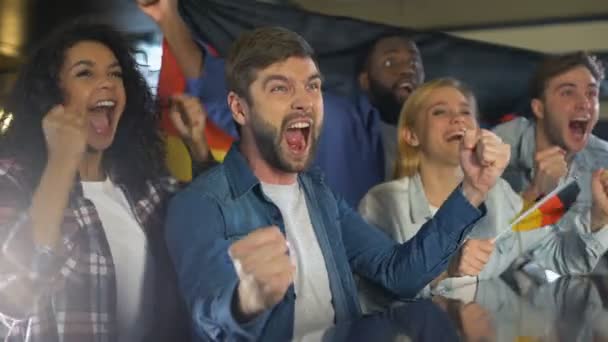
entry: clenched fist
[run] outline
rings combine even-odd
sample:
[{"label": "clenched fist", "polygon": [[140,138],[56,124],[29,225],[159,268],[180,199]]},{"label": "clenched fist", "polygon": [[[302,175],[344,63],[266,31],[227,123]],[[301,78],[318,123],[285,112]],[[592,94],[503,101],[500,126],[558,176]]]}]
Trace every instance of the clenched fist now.
[{"label": "clenched fist", "polygon": [[592,176],[592,194],[591,223],[591,228],[594,232],[600,229],[605,225],[608,224],[608,171],[604,169],[601,169],[594,172]]},{"label": "clenched fist", "polygon": [[180,137],[189,148],[193,160],[201,161],[205,161],[210,157],[209,149],[206,138],[204,133],[206,125],[207,113],[198,98],[183,94],[178,94],[171,97],[171,106],[169,116]]},{"label": "clenched fist", "polygon": [[478,206],[484,200],[487,193],[495,184],[508,164],[510,157],[511,150],[509,145],[505,143],[495,134],[487,130],[467,130],[462,140],[460,150],[460,161],[464,174],[463,187],[463,191],[465,195],[473,205]]},{"label": "clenched fist", "polygon": [[86,150],[88,134],[88,123],[86,120],[86,114],[78,112],[72,109],[67,109],[62,105],[57,105],[50,110],[45,116],[42,121],[42,126],[47,146],[49,159],[54,159],[63,162],[67,162],[73,165],[77,165],[81,160]]},{"label": "clenched fist", "polygon": [[494,244],[491,239],[485,240],[478,240],[472,239],[465,242],[456,255],[452,259],[448,268],[448,277],[477,276],[483,269],[489,260],[494,248]]},{"label": "clenched fist", "polygon": [[566,160],[566,153],[562,148],[554,146],[537,152],[535,155],[534,172],[534,177],[529,187],[524,191],[523,196],[527,201],[534,201],[539,197],[547,194],[556,188],[561,178],[566,176],[568,168]]},{"label": "clenched fist", "polygon": [[178,0],[137,0],[138,5],[141,10],[153,20],[157,23],[160,24],[166,21],[174,18],[179,15],[178,8]]},{"label": "clenched fist", "polygon": [[239,320],[245,322],[255,317],[267,309],[271,308],[282,300],[288,288],[292,284],[295,272],[295,267],[289,259],[287,241],[277,226],[272,226],[258,229],[236,242],[230,247],[229,252],[239,278],[239,282],[235,304],[236,316]]}]

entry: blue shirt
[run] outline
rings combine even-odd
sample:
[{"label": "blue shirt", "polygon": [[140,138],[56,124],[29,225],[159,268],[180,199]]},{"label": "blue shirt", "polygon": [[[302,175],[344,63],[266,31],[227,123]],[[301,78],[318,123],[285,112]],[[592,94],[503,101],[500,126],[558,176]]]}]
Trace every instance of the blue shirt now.
[{"label": "blue shirt", "polygon": [[[370,188],[384,181],[385,173],[385,162],[380,127],[380,114],[371,104],[366,95],[361,92],[351,97],[343,97],[324,91],[324,122],[313,166],[317,166],[324,172],[327,183],[332,190],[344,197],[348,204],[355,207]],[[237,139],[238,135],[228,104],[224,70],[224,60],[207,54],[205,58],[205,72],[199,79],[188,80],[188,93],[198,96],[205,105],[210,119],[226,132]]]},{"label": "blue shirt", "polygon": [[[222,163],[196,179],[188,188],[177,195],[171,201],[167,218],[166,237],[169,250],[177,271],[180,288],[190,310],[195,329],[199,337],[209,340],[244,340],[282,341],[292,338],[295,296],[292,285],[281,302],[245,325],[238,324],[232,314],[231,305],[238,282],[238,278],[228,253],[229,246],[258,228],[276,224],[285,234],[284,221],[278,208],[264,195],[259,182],[235,143]],[[445,270],[452,254],[456,251],[471,228],[485,213],[485,207],[474,208],[462,194],[460,187],[452,193],[434,217],[423,226],[415,237],[402,244],[397,244],[386,235],[368,224],[343,200],[330,191],[317,171],[300,173],[298,180],[304,192],[312,225],[324,258],[328,274],[336,323],[342,323],[358,317],[360,312],[353,272],[379,285],[401,298],[412,298],[428,283]]]}]

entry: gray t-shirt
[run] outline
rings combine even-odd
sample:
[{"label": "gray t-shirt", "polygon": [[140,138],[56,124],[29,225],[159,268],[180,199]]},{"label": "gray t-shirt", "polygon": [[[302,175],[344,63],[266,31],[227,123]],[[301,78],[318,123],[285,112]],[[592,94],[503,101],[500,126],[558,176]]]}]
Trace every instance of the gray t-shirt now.
[{"label": "gray t-shirt", "polygon": [[295,308],[294,337],[299,337],[311,331],[324,329],[334,323],[334,312],[326,265],[316,235],[312,226],[304,194],[298,182],[290,185],[278,185],[262,183],[263,191],[279,209],[283,217],[287,238],[290,248],[290,256],[296,267],[294,282],[296,295]]},{"label": "gray t-shirt", "polygon": [[387,181],[392,180],[394,170],[397,151],[397,130],[396,126],[385,123],[380,120],[380,128],[384,152],[385,162],[385,180]]}]

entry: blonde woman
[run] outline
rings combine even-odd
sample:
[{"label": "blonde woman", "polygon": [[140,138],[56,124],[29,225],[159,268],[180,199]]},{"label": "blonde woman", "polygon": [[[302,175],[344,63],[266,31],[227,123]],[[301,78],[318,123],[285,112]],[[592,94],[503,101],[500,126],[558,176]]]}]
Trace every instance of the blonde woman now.
[{"label": "blonde woman", "polygon": [[[393,180],[372,188],[360,202],[359,210],[364,218],[399,242],[410,240],[425,222],[431,218],[447,197],[462,180],[463,174],[460,166],[459,155],[460,142],[466,130],[478,130],[476,101],[471,91],[455,79],[438,79],[424,84],[411,95],[402,109],[398,125],[398,155]],[[489,193],[486,200],[487,214],[473,229],[458,253],[451,259],[449,269],[427,287],[427,291],[441,283],[439,290],[444,287],[452,287],[455,280],[442,281],[446,278],[469,276],[481,278],[491,278],[499,275],[525,250],[535,249],[541,266],[563,273],[568,271],[568,258],[588,257],[585,247],[577,247],[576,239],[564,239],[562,235],[548,228],[544,228],[522,234],[521,244],[516,244],[515,233],[507,232],[494,241],[498,234],[507,229],[511,220],[521,211],[523,203],[520,196],[512,190],[506,181],[500,179]],[[363,296],[380,305],[381,297],[365,284],[362,289]],[[362,303],[368,308],[370,303]]]}]

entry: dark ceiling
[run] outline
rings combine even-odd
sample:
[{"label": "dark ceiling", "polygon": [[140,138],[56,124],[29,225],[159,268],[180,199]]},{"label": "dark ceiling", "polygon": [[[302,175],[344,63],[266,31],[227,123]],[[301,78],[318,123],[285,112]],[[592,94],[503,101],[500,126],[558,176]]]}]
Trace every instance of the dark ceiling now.
[{"label": "dark ceiling", "polygon": [[[159,32],[154,22],[139,10],[135,0],[0,0],[0,105],[6,92],[23,57],[31,47],[55,27],[81,16],[94,16],[111,24],[134,37],[146,40],[154,38]],[[288,3],[290,0],[257,0],[266,2],[283,3]]]},{"label": "dark ceiling", "polygon": [[0,0],[0,3],[4,2],[15,1],[27,2],[28,6],[19,14],[26,18],[25,22],[27,34],[25,41],[27,46],[29,46],[37,41],[51,29],[70,20],[84,15],[95,16],[103,19],[114,24],[122,30],[133,33],[145,33],[154,32],[156,28],[153,22],[146,17],[137,7],[135,0],[19,0]]},{"label": "dark ceiling", "polygon": [[6,95],[21,61],[28,50],[46,34],[55,27],[81,16],[93,16],[113,24],[120,29],[134,36],[143,38],[152,37],[159,32],[156,25],[144,14],[138,9],[135,0],[100,0],[96,1],[88,0],[0,0],[0,108],[2,99]]}]

